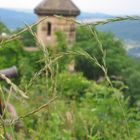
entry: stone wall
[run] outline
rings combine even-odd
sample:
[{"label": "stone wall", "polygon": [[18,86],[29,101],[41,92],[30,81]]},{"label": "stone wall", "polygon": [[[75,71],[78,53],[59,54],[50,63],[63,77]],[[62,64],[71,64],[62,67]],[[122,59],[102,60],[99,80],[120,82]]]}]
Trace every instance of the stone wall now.
[{"label": "stone wall", "polygon": [[[37,31],[37,35],[39,40],[43,43],[44,43],[45,46],[54,45],[56,44],[56,37],[55,32],[59,30],[64,31],[67,40],[69,45],[72,45],[75,41],[75,33],[76,27],[75,23],[70,19],[74,19],[73,20],[76,18],[72,17],[65,17],[65,19],[59,18],[51,16],[50,16],[45,19],[47,20],[44,20],[38,24]],[[45,18],[45,16],[38,16],[39,20],[41,20]],[[49,28],[51,28],[51,32],[50,30]]]}]

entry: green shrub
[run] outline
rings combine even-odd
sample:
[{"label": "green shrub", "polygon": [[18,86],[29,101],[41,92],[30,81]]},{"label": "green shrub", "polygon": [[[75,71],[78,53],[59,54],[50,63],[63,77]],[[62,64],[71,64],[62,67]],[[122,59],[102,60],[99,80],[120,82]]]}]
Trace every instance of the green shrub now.
[{"label": "green shrub", "polygon": [[61,95],[69,99],[69,98],[72,99],[77,99],[77,100],[83,96],[86,90],[88,90],[91,84],[90,81],[89,81],[85,78],[81,75],[83,74],[77,73],[71,73],[67,72],[63,72],[59,74],[57,78],[57,80],[58,90]]}]

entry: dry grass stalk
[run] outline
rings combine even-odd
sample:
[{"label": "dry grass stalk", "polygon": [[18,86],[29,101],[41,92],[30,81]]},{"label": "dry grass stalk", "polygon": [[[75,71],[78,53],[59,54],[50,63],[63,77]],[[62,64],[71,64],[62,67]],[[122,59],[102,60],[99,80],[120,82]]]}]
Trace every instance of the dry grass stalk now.
[{"label": "dry grass stalk", "polygon": [[20,94],[23,98],[28,99],[29,98],[23,91],[18,88],[18,86],[17,86],[8,78],[4,75],[2,74],[0,74],[0,78],[6,81],[6,83],[10,85],[14,90]]}]

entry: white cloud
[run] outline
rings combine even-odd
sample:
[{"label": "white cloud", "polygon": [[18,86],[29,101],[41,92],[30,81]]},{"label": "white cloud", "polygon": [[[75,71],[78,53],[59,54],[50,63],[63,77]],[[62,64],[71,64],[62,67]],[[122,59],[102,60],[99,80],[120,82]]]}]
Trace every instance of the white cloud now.
[{"label": "white cloud", "polygon": [[[140,14],[140,0],[73,0],[82,11],[95,12],[101,12],[111,14],[122,14],[120,15],[127,14]],[[0,0],[0,7],[16,8],[19,9],[33,9],[37,4],[41,2],[41,0]]]}]

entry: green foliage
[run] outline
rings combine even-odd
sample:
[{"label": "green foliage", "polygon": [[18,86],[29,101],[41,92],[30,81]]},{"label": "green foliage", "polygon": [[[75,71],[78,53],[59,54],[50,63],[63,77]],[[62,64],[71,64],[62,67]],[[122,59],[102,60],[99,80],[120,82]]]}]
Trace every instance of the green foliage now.
[{"label": "green foliage", "polygon": [[62,72],[62,73],[58,75],[57,79],[58,91],[60,92],[61,96],[65,96],[63,97],[70,99],[74,99],[78,100],[79,99],[84,95],[85,91],[89,88],[91,84],[90,85],[90,81],[89,81],[80,74],[74,73]]},{"label": "green foliage", "polygon": [[[111,75],[118,75],[120,74],[122,70],[127,64],[128,59],[122,43],[120,40],[116,40],[114,36],[110,33],[104,33],[98,32],[98,36],[100,40],[100,41],[103,45],[103,48],[106,52],[106,62],[108,70],[108,74]],[[102,54],[100,49],[99,48],[98,44],[93,35],[89,34],[89,30],[86,28],[81,28],[81,26],[79,30],[78,28],[77,34],[78,38],[77,39],[77,43],[75,47],[81,48],[84,50],[93,57],[96,57],[98,61],[102,64]],[[98,79],[101,75],[102,77],[103,73],[98,67],[96,64],[94,64],[85,58],[80,56],[76,56],[76,70],[81,71],[82,71],[87,78],[92,79]],[[81,34],[84,32],[84,35]]]},{"label": "green foliage", "polygon": [[126,84],[127,86],[128,84],[128,89],[126,91],[127,95],[130,96],[131,99],[130,102],[131,100],[130,104],[132,105],[136,103],[136,101],[139,101],[140,99],[139,92],[140,94],[140,88],[139,86],[140,82],[139,78],[140,80],[140,71],[139,73],[140,66],[138,61],[135,62],[137,63],[129,63],[129,67],[127,67],[127,68],[123,70],[123,74],[124,80]]},{"label": "green foliage", "polygon": [[57,60],[58,66],[59,66],[58,71],[62,71],[67,69],[67,65],[73,60],[73,56],[72,58],[71,56],[64,54],[68,51],[72,49],[68,46],[65,34],[64,33],[60,31],[56,31],[55,35],[56,35],[57,40],[57,44],[53,45],[55,46],[51,46],[48,48],[49,54],[49,55],[55,58],[58,58],[58,62]]},{"label": "green foliage", "polygon": [[68,48],[66,38],[64,33],[60,31],[58,31],[54,34],[56,34],[57,40],[57,46],[58,47],[54,48],[58,50],[56,51],[60,53],[61,52],[66,52]]},{"label": "green foliage", "polygon": [[1,69],[13,66],[14,65],[20,66],[19,65],[19,61],[21,58],[23,54],[23,52],[22,43],[20,41],[16,40],[12,41],[8,43],[2,45],[0,49],[0,67]]},{"label": "green foliage", "polygon": [[[103,48],[106,52],[106,60],[109,76],[116,76],[116,78],[114,82],[115,88],[106,83],[101,83],[97,84],[96,80],[104,76],[103,72],[98,66],[94,64],[86,58],[77,55],[75,56],[76,70],[82,73],[76,72],[71,73],[66,71],[66,67],[72,60],[72,54],[70,54],[66,39],[63,33],[59,32],[56,33],[58,41],[57,45],[50,48],[45,52],[27,52],[21,47],[23,46],[32,44],[33,39],[26,34],[24,38],[30,38],[27,42],[25,41],[14,40],[8,43],[3,43],[0,49],[0,69],[6,68],[15,65],[18,67],[20,79],[16,81],[20,88],[30,97],[29,100],[24,100],[18,96],[10,96],[5,95],[6,101],[10,101],[15,106],[19,116],[24,116],[22,120],[25,127],[18,133],[14,132],[12,127],[7,129],[16,139],[25,140],[101,140],[137,140],[140,138],[139,107],[139,102],[134,102],[136,106],[131,106],[129,100],[129,96],[139,100],[139,90],[140,92],[139,83],[139,68],[138,61],[134,63],[134,61],[128,57],[123,47],[123,43],[115,38],[111,33],[105,33],[97,32],[100,40],[103,45]],[[101,65],[103,65],[102,54],[97,41],[89,31],[90,29],[78,27],[77,38],[74,50],[79,51],[83,49],[93,57],[95,56]],[[47,103],[54,95],[57,95],[57,100],[53,103],[45,107],[43,111],[39,107]],[[24,114],[27,114],[31,112],[34,113],[25,118]],[[11,90],[13,95],[16,91]],[[2,89],[0,84],[1,95],[2,93]],[[128,85],[128,89],[124,88]],[[121,77],[119,80],[116,80],[119,77]]]},{"label": "green foliage", "polygon": [[[139,78],[140,80],[140,75],[139,68],[140,70],[139,60],[135,60],[127,56],[126,52],[124,48],[125,47],[123,43],[119,40],[114,37],[111,33],[106,33],[98,32],[98,37],[103,46],[103,49],[106,53],[106,57],[105,59],[109,76],[112,77],[112,76],[117,78],[121,77],[121,81],[125,83],[128,87],[127,91],[126,89],[125,91],[128,98],[129,95],[131,99],[130,101],[131,106],[133,103],[134,105],[136,100],[139,100],[139,95],[140,89],[139,85],[140,83]],[[80,50],[81,48],[93,57],[95,56],[101,65],[103,63],[102,60],[103,55],[102,54],[101,50],[99,48],[97,41],[91,33],[89,33],[89,29],[84,27],[80,27],[77,31],[77,42],[75,48]],[[86,58],[82,56],[76,56],[75,59],[76,66],[75,67],[77,71],[83,72],[84,76],[85,76],[89,79],[92,79],[97,80],[104,76],[103,72],[97,65],[92,62],[91,62]]]},{"label": "green foliage", "polygon": [[[20,37],[20,39],[25,47],[35,47],[36,45],[35,39],[32,34],[31,31],[27,30],[28,31],[23,32]],[[32,32],[35,32],[36,31],[36,27],[33,27],[32,30]],[[17,33],[21,31],[23,29],[17,29],[15,33]]]},{"label": "green foliage", "polygon": [[5,44],[2,44],[0,50],[0,69],[9,68],[7,67],[16,66],[18,68],[18,72],[20,76],[20,78],[23,82],[26,78],[27,79],[29,80],[31,76],[41,68],[42,63],[38,63],[37,60],[38,62],[41,58],[42,57],[41,52],[35,52],[31,53],[24,51],[22,42],[19,40],[14,40],[10,42]]},{"label": "green foliage", "polygon": [[[136,125],[130,117],[129,119],[129,113],[127,113],[128,108],[125,108],[127,101],[124,100],[122,93],[121,93],[115,89],[108,88],[94,84],[92,92],[88,92],[85,97],[80,104],[79,111],[73,112],[75,113],[77,117],[75,122],[77,133],[78,134],[79,134],[78,138],[83,140],[87,138],[92,139],[93,139],[96,135],[97,139],[102,139],[109,140],[107,139],[115,140],[122,139],[126,140],[131,138],[130,137],[128,133],[130,133],[131,137],[136,138],[136,140],[139,136],[138,131],[135,131]],[[126,114],[126,118],[123,116],[121,108],[118,104],[117,98],[118,98],[122,105],[123,109]],[[128,122],[128,127],[127,129],[126,119]],[[138,134],[134,134],[133,136],[133,132],[134,131]],[[130,128],[130,132],[128,132],[129,130]],[[79,126],[84,126],[82,127]]]},{"label": "green foliage", "polygon": [[1,22],[0,23],[0,34],[4,32],[5,33],[9,33],[9,29]]},{"label": "green foliage", "polygon": [[[28,133],[26,135],[28,139],[40,139],[44,140],[48,139],[55,140],[60,140],[62,139],[67,140],[76,139],[83,140],[87,139],[91,140],[96,138],[98,140],[102,139],[107,140],[109,139],[114,140],[122,139],[123,140],[134,139],[138,139],[140,135],[139,134],[139,121],[135,120],[136,115],[135,115],[134,111],[127,107],[128,101],[124,97],[123,93],[116,89],[101,85],[96,84],[94,81],[89,81],[84,78],[81,74],[72,74],[72,78],[70,77],[70,73],[65,72],[65,73],[59,75],[58,82],[62,84],[60,87],[58,83],[57,91],[58,99],[49,107],[48,111],[44,111],[41,113],[32,116],[24,120],[24,123]],[[35,96],[30,101],[31,107],[35,108],[39,106],[48,100],[46,94],[44,94],[46,90],[45,83],[44,79],[40,79],[33,87],[35,87],[30,89],[30,91]],[[25,104],[21,104],[18,108],[21,112],[25,112],[24,108]],[[41,91],[37,89],[36,84],[40,87],[41,87]],[[123,115],[122,108],[125,113],[126,116]],[[118,103],[118,99],[121,104],[121,107]],[[76,96],[73,101],[71,98]],[[74,80],[72,84],[71,78]],[[80,96],[82,89],[82,96]],[[31,109],[27,108],[26,111]],[[79,93],[79,97],[77,94],[75,93]]]}]

